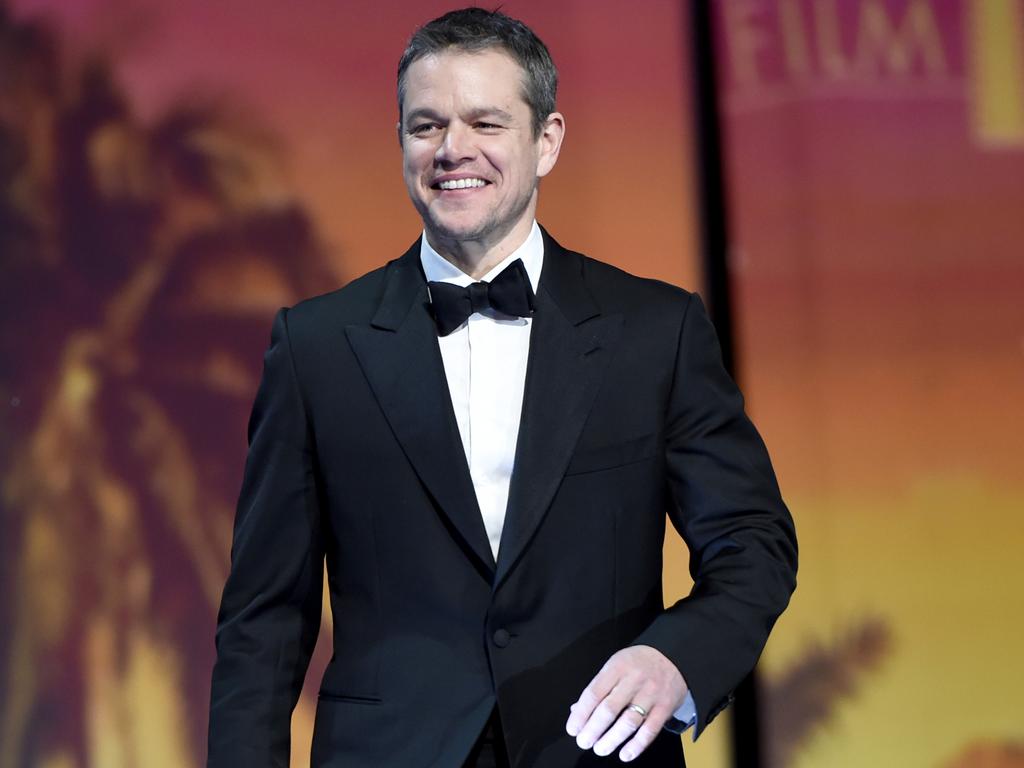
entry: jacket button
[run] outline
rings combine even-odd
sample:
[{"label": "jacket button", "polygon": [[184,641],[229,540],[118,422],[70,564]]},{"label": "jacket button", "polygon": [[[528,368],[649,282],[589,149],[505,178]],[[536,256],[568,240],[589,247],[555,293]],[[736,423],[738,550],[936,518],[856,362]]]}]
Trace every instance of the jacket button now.
[{"label": "jacket button", "polygon": [[502,628],[495,631],[492,637],[492,639],[495,645],[501,648],[507,647],[510,642],[511,637],[508,631]]}]

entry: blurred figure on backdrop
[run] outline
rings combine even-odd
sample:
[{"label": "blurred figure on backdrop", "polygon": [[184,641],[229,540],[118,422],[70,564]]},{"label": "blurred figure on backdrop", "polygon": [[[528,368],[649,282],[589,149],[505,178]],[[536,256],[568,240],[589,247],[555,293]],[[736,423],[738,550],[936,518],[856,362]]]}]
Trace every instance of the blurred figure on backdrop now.
[{"label": "blurred figure on backdrop", "polygon": [[[609,753],[644,766],[681,766],[680,730],[699,734],[730,701],[732,690],[752,668],[795,585],[797,541],[766,452],[721,361],[714,331],[696,294],[628,274],[562,247],[535,222],[539,180],[555,167],[566,126],[555,106],[557,74],[546,47],[527,26],[500,13],[468,8],[438,17],[415,32],[398,65],[399,137],[408,192],[425,228],[404,256],[338,290],[278,313],[249,427],[250,448],[234,529],[230,572],[221,601],[211,703],[209,767],[287,765],[290,721],[320,624],[324,560],[332,612],[334,654],[322,680],[311,756],[315,766],[529,766],[535,768],[596,765]],[[694,591],[666,610],[661,599],[662,549],[666,513],[690,549]],[[373,194],[373,178],[358,180]]]},{"label": "blurred figure on backdrop", "polygon": [[144,123],[114,75],[112,63],[98,55],[72,65],[52,27],[44,22],[14,20],[0,2],[0,353],[2,508],[0,535],[5,574],[0,595],[0,765],[49,768],[94,765],[109,768],[194,765],[205,739],[206,716],[188,702],[207,699],[212,652],[202,627],[211,624],[223,583],[237,468],[231,460],[259,372],[254,366],[269,313],[331,279],[311,220],[282,184],[277,147],[253,120],[241,120],[226,104],[178,103]]}]

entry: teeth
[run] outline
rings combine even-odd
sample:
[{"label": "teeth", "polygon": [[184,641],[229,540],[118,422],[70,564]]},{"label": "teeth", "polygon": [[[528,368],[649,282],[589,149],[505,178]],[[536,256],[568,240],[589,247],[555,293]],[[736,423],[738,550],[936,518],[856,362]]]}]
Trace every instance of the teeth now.
[{"label": "teeth", "polygon": [[438,186],[443,190],[448,190],[470,188],[485,186],[487,182],[481,179],[475,178],[469,178],[467,179],[449,180],[440,182]]}]

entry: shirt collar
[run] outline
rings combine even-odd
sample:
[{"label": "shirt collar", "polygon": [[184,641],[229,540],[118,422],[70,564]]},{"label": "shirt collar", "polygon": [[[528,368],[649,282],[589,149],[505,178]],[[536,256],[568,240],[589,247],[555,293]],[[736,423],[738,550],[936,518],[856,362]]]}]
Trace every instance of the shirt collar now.
[{"label": "shirt collar", "polygon": [[[485,274],[481,280],[490,282],[509,265],[517,259],[522,259],[534,291],[537,292],[543,263],[544,249],[543,239],[538,223],[534,220],[529,235],[521,245]],[[468,286],[476,280],[442,257],[430,244],[424,231],[421,239],[420,258],[424,273],[427,281],[449,282],[460,286]]]}]

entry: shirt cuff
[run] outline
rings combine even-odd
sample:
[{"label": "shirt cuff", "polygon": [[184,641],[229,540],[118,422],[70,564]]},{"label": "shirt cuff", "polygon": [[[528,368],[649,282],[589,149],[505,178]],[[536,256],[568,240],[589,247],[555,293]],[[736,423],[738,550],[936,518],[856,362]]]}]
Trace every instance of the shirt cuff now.
[{"label": "shirt cuff", "polygon": [[688,692],[682,705],[674,712],[672,718],[666,723],[665,728],[674,733],[683,733],[696,723],[696,709],[692,693]]}]

